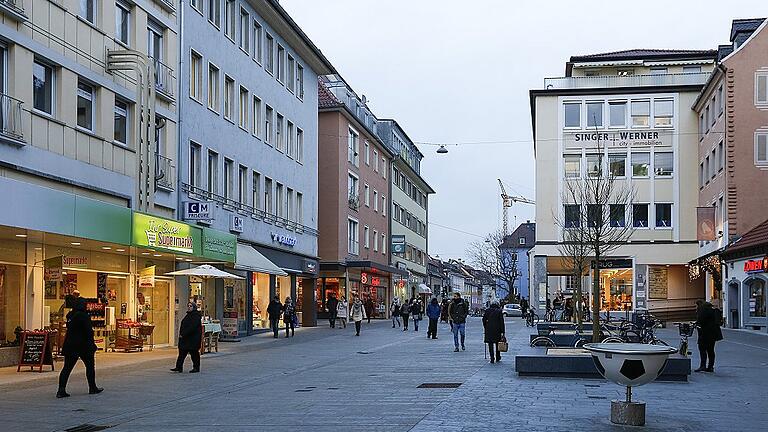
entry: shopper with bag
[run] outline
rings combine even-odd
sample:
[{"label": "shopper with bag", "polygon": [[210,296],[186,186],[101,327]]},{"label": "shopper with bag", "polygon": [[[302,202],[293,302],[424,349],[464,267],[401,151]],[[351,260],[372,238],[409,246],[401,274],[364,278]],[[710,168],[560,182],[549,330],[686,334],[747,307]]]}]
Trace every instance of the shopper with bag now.
[{"label": "shopper with bag", "polygon": [[392,328],[395,328],[396,323],[398,328],[401,327],[400,318],[401,315],[399,299],[396,296],[391,304],[390,311],[392,319]]},{"label": "shopper with bag", "polygon": [[414,325],[414,332],[418,332],[419,327],[419,323],[423,317],[423,309],[422,304],[420,300],[414,298],[411,303],[410,310]]},{"label": "shopper with bag", "polygon": [[350,309],[350,318],[355,324],[356,336],[360,336],[361,325],[363,320],[367,318],[367,316],[363,302],[360,300],[357,294],[353,294],[353,301],[352,305]]},{"label": "shopper with bag", "polygon": [[349,304],[347,301],[345,296],[342,296],[341,301],[338,302],[337,309],[337,315],[341,322],[343,328],[346,328],[348,316],[349,308]]},{"label": "shopper with bag", "polygon": [[285,337],[288,338],[290,331],[290,336],[295,336],[295,327],[297,323],[297,317],[295,307],[291,298],[292,297],[287,297],[283,309],[283,321],[285,325],[286,335]]},{"label": "shopper with bag", "polygon": [[484,330],[484,340],[487,345],[490,356],[490,363],[494,363],[501,360],[501,353],[499,349],[499,343],[503,341],[506,342],[505,335],[505,324],[503,315],[500,308],[499,303],[494,301],[486,311],[482,319]]},{"label": "shopper with bag", "polygon": [[267,312],[270,323],[270,328],[272,329],[274,338],[278,338],[279,328],[279,322],[281,317],[281,313],[283,310],[283,306],[279,300],[279,297],[276,295],[270,302],[267,309]]}]

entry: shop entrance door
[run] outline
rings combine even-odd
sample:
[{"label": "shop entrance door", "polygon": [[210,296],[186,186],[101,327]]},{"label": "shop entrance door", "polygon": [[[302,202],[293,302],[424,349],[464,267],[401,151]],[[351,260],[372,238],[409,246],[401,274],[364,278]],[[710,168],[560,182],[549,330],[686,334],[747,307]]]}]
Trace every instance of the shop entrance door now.
[{"label": "shop entrance door", "polygon": [[136,321],[147,323],[154,326],[152,333],[152,337],[154,345],[163,345],[169,343],[169,326],[171,309],[170,294],[170,280],[156,279],[153,287],[137,287],[137,292]]},{"label": "shop entrance door", "polygon": [[730,328],[735,329],[740,328],[739,305],[740,307],[739,287],[738,283],[732,282],[728,284],[728,308],[729,310],[728,317]]}]

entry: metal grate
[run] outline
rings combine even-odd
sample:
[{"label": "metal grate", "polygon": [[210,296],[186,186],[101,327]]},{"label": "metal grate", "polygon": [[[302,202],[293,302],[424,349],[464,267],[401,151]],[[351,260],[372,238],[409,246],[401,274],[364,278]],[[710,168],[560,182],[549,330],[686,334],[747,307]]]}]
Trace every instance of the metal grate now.
[{"label": "metal grate", "polygon": [[424,388],[445,389],[451,389],[460,387],[463,383],[423,383],[416,388]]},{"label": "metal grate", "polygon": [[97,425],[89,424],[81,424],[83,425],[76,426],[71,428],[65,429],[65,432],[92,432],[101,431],[110,428],[110,426]]}]

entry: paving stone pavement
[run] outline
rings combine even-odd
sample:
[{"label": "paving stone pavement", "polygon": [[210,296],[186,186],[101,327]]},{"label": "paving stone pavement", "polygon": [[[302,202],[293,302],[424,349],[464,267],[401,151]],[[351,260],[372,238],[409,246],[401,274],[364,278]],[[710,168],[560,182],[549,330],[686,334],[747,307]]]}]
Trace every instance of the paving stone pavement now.
[{"label": "paving stone pavement", "polygon": [[[56,400],[54,376],[32,382],[0,386],[0,431],[59,431],[82,424],[104,425],[115,431],[447,431],[514,430],[539,431],[621,431],[630,429],[611,425],[607,419],[611,398],[622,398],[624,389],[602,380],[521,378],[514,373],[513,350],[524,345],[529,332],[518,318],[506,321],[511,349],[500,364],[490,365],[484,358],[481,321],[474,317],[468,324],[467,352],[454,353],[448,326],[440,324],[439,340],[426,340],[426,324],[418,332],[393,330],[387,321],[364,325],[361,337],[355,337],[353,329],[310,328],[298,331],[295,338],[274,340],[268,335],[251,336],[238,344],[224,344],[219,355],[203,357],[202,374],[171,374],[167,358],[99,371],[97,359],[97,377],[106,392],[89,397],[81,370],[70,379],[71,398]],[[635,389],[635,398],[648,402],[648,422],[646,431],[768,431],[768,336],[726,331],[726,341],[718,345],[718,366],[715,374],[695,374],[689,383],[654,383]],[[417,389],[420,383],[463,383],[458,389]],[[673,342],[677,339],[670,329],[664,335]]]}]

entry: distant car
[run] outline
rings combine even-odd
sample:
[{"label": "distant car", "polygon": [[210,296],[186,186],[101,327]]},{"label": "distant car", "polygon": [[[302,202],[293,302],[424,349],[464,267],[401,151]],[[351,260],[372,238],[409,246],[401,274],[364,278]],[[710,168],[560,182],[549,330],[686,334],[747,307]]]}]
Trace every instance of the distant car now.
[{"label": "distant car", "polygon": [[510,303],[505,305],[504,306],[502,310],[504,317],[521,317],[522,315],[522,310],[519,304]]}]

